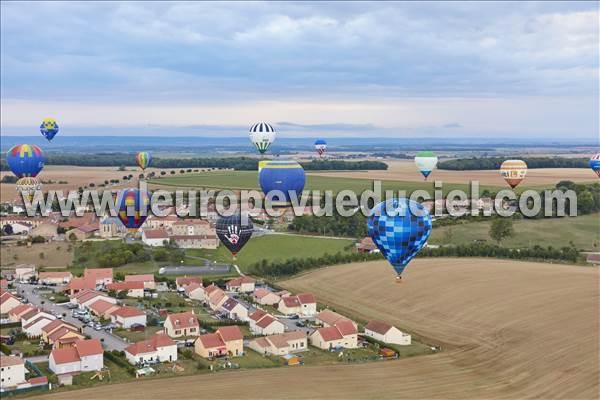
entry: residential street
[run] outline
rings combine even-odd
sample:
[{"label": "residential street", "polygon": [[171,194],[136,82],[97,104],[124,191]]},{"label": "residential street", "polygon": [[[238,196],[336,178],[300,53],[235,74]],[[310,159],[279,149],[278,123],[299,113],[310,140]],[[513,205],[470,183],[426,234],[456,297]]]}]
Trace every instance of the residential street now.
[{"label": "residential street", "polygon": [[[65,305],[56,304],[46,299],[39,294],[37,290],[38,286],[26,284],[17,284],[18,293],[29,301],[33,305],[56,314],[67,315],[62,319],[78,327],[84,326],[79,320],[72,317],[71,312]],[[103,330],[97,331],[92,328],[85,326],[83,329],[83,333],[93,338],[99,339],[103,344],[104,350],[117,350],[122,351],[129,344],[119,337]]]}]

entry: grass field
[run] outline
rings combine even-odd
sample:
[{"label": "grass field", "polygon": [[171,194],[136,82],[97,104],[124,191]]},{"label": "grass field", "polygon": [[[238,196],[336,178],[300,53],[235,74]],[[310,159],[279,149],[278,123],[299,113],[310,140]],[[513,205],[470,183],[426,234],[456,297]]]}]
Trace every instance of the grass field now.
[{"label": "grass field", "polygon": [[69,250],[70,245],[66,243],[45,243],[33,244],[29,247],[24,246],[8,245],[3,243],[0,247],[0,257],[2,261],[2,268],[8,268],[20,264],[34,264],[38,267],[57,268],[61,269],[66,267],[72,263],[73,257],[73,251]]},{"label": "grass field", "polygon": [[[149,180],[150,189],[163,188],[167,189],[182,188],[193,188],[198,189],[202,188],[225,189],[253,189],[260,190],[257,172],[251,171],[217,171],[213,172],[199,173],[165,177]],[[307,174],[305,190],[320,190],[322,194],[326,189],[336,193],[342,190],[351,190],[358,194],[373,188],[372,180],[377,178],[360,177],[352,178],[354,172],[348,172],[343,175],[322,176],[313,174]],[[382,182],[382,191],[389,190],[397,191],[404,190],[409,194],[418,189],[426,190],[433,194],[433,181],[427,182],[421,181],[400,181],[388,180]],[[443,186],[444,194],[452,190],[459,189],[469,193],[471,188],[467,183],[449,183]],[[480,190],[488,189],[494,192],[504,188],[501,181],[498,185],[481,186]]]},{"label": "grass field", "polygon": [[[543,247],[552,246],[556,248],[568,246],[571,241],[579,249],[587,251],[597,251],[600,247],[600,216],[596,214],[567,218],[558,218],[534,220],[514,220],[513,227],[515,232],[514,236],[501,242],[503,246],[512,247],[531,247],[538,245]],[[495,242],[489,237],[490,219],[485,221],[451,226],[435,227],[432,232],[430,243],[443,245],[450,244],[454,245],[471,243],[483,239],[489,242]]]},{"label": "grass field", "polygon": [[380,318],[403,327],[433,343],[442,345],[442,353],[387,362],[260,369],[159,380],[98,387],[75,392],[51,394],[40,398],[74,400],[88,397],[97,399],[116,398],[127,392],[127,399],[168,398],[188,399],[197,398],[199,392],[209,392],[213,398],[236,398],[255,399],[274,398],[397,399],[502,398],[511,399],[530,398],[597,399],[599,390],[598,329],[600,315],[598,270],[593,268],[487,259],[417,259],[407,268],[405,283],[396,285],[391,268],[384,262],[359,263],[326,268],[283,282],[289,289],[314,291],[319,299],[362,319]]}]

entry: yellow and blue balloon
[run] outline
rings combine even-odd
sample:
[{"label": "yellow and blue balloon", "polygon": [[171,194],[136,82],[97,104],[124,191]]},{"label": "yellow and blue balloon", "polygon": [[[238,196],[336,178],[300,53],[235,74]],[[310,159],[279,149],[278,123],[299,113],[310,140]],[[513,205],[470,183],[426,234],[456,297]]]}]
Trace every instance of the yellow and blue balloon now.
[{"label": "yellow and blue balloon", "polygon": [[40,126],[40,131],[43,136],[50,142],[55,136],[58,132],[59,131],[59,127],[55,119],[51,118],[45,118]]}]

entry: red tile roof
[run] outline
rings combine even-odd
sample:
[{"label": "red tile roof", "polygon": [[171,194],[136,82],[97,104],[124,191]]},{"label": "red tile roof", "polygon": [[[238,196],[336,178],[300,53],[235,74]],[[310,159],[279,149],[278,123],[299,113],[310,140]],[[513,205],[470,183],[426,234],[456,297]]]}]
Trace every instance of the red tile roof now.
[{"label": "red tile roof", "polygon": [[41,312],[41,310],[37,308],[34,308],[29,311],[21,315],[20,319],[28,320],[35,316],[39,313]]},{"label": "red tile roof", "polygon": [[125,306],[119,308],[111,313],[111,314],[115,316],[119,316],[123,318],[127,318],[145,315],[143,311],[139,309],[134,307]]},{"label": "red tile roof", "polygon": [[176,285],[179,286],[185,286],[190,284],[195,283],[202,285],[202,278],[198,276],[194,277],[180,277],[176,278]]},{"label": "red tile roof", "polygon": [[331,326],[333,327],[326,327],[317,329],[317,331],[323,339],[325,341],[330,341],[343,339],[343,337],[339,330],[335,327]]},{"label": "red tile roof", "polygon": [[167,239],[170,237],[169,236],[166,230],[162,229],[147,229],[143,231],[143,233],[144,237],[148,239]]},{"label": "red tile roof", "polygon": [[202,343],[203,347],[208,349],[212,348],[225,347],[225,343],[219,335],[215,333],[212,333],[208,334],[200,335],[197,340],[198,340]]},{"label": "red tile roof", "polygon": [[221,327],[217,330],[217,334],[219,334],[225,343],[226,342],[238,340],[243,340],[243,335],[238,325],[233,325],[231,326],[225,326]]},{"label": "red tile roof", "polygon": [[244,277],[239,277],[231,279],[232,280],[227,281],[227,286],[232,287],[239,287],[243,284],[250,283],[254,283],[257,281],[256,280],[252,278],[247,276],[242,276]]},{"label": "red tile roof", "polygon": [[93,277],[97,280],[102,279],[112,279],[113,277],[113,268],[86,268],[84,271],[84,277]]},{"label": "red tile roof", "polygon": [[154,282],[154,275],[150,274],[139,274],[137,275],[126,275],[125,278],[125,282],[137,281],[144,282]]},{"label": "red tile roof", "polygon": [[43,315],[39,317],[34,319],[26,325],[21,328],[26,329],[36,324],[42,320],[46,320],[48,324],[54,320],[44,315]]},{"label": "red tile roof", "polygon": [[89,305],[90,310],[91,309],[98,314],[103,314],[111,308],[115,307],[119,307],[114,304],[104,300],[98,300]]},{"label": "red tile roof", "polygon": [[20,304],[9,311],[9,315],[18,316],[20,316],[24,314],[29,312],[35,308],[30,305],[26,304]]},{"label": "red tile roof", "polygon": [[337,322],[342,321],[349,321],[349,319],[342,315],[328,309],[326,309],[316,314],[316,319],[317,319],[324,322],[325,324],[330,325],[335,325]]},{"label": "red tile roof", "polygon": [[150,338],[150,339],[134,343],[126,348],[125,351],[135,356],[135,355],[144,353],[155,352],[159,347],[176,346],[176,343],[172,340],[165,334],[159,333]]},{"label": "red tile roof", "polygon": [[257,309],[254,313],[252,313],[249,317],[256,322],[258,321],[266,315],[267,315],[267,312],[261,309]]},{"label": "red tile roof", "polygon": [[[232,311],[238,304],[241,304],[239,302],[232,298],[228,298],[223,304],[221,307],[226,310],[228,311]],[[244,307],[243,304],[242,307]]]},{"label": "red tile roof", "polygon": [[106,285],[107,290],[124,291],[122,290],[144,289],[144,282],[140,281],[129,281],[127,282],[116,282]]},{"label": "red tile roof", "polygon": [[53,349],[50,355],[54,360],[55,364],[62,364],[76,362],[80,361],[79,353],[75,347],[63,347],[65,348]]},{"label": "red tile roof", "polygon": [[24,363],[23,359],[19,357],[15,356],[7,356],[1,353],[0,358],[0,367],[3,367],[1,368],[17,365],[23,365]]},{"label": "red tile roof", "polygon": [[79,361],[84,357],[103,354],[103,349],[101,343],[98,339],[88,339],[86,340],[82,340],[76,341],[73,347],[69,347],[52,350],[51,354],[56,364],[61,364]]},{"label": "red tile roof", "polygon": [[316,303],[316,297],[311,293],[302,293],[297,295],[298,298],[301,304],[306,304]]},{"label": "red tile roof", "polygon": [[264,329],[265,328],[269,326],[272,323],[276,321],[277,320],[270,315],[265,315],[264,317],[259,320],[256,324],[258,326]]},{"label": "red tile roof", "polygon": [[288,296],[282,298],[283,301],[285,306],[289,308],[295,307],[299,307],[300,306],[300,302],[297,296]]},{"label": "red tile roof", "polygon": [[80,357],[84,357],[103,353],[102,346],[100,340],[96,339],[89,339],[87,340],[82,340],[75,343],[75,346],[78,352]]},{"label": "red tile roof", "polygon": [[[71,325],[61,320],[56,319],[47,325],[42,328],[42,331],[46,333],[50,333],[51,332],[62,325]],[[74,327],[73,327],[74,329],[76,328]]]},{"label": "red tile roof", "polygon": [[384,335],[392,328],[392,325],[380,320],[371,320],[365,327],[365,329]]},{"label": "red tile roof", "polygon": [[45,376],[40,376],[38,377],[33,377],[27,380],[28,383],[32,385],[36,385],[48,383],[48,378]]},{"label": "red tile roof", "polygon": [[166,317],[171,323],[174,328],[180,328],[199,327],[199,323],[197,319],[195,314],[191,312],[183,312],[181,313],[171,314]]},{"label": "red tile roof", "polygon": [[272,292],[264,288],[259,288],[254,290],[253,296],[258,299],[262,299],[263,298]]},{"label": "red tile roof", "polygon": [[334,325],[343,336],[357,334],[357,330],[353,323],[349,320],[341,320],[343,321],[339,321]]},{"label": "red tile roof", "polygon": [[82,334],[75,329],[73,329],[67,326],[62,326],[50,334],[48,337],[50,341],[54,342],[58,340],[63,338],[67,333],[71,333],[71,332],[76,334],[82,338],[84,337]]},{"label": "red tile roof", "polygon": [[[14,299],[18,301],[15,296],[8,292],[3,292],[0,296],[0,304],[3,304],[10,299]],[[17,307],[19,307],[18,305]]]},{"label": "red tile roof", "polygon": [[194,282],[184,286],[185,293],[189,296],[192,292],[198,289],[203,289],[203,286],[200,284]]},{"label": "red tile roof", "polygon": [[73,290],[77,291],[88,290],[92,290],[96,288],[96,280],[90,277],[86,278],[87,277],[74,277],[65,288],[65,290]]}]

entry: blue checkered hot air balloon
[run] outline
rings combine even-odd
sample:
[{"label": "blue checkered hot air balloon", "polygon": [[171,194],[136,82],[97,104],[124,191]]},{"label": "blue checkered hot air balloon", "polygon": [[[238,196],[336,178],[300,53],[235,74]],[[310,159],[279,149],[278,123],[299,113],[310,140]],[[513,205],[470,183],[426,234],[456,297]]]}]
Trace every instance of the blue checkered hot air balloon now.
[{"label": "blue checkered hot air balloon", "polygon": [[368,232],[376,245],[393,267],[397,274],[398,279],[407,265],[426,243],[430,235],[432,226],[431,217],[425,208],[421,204],[404,198],[399,199],[391,199],[380,203],[374,207],[368,218]]}]

